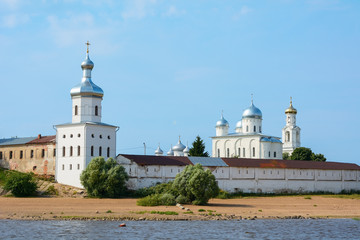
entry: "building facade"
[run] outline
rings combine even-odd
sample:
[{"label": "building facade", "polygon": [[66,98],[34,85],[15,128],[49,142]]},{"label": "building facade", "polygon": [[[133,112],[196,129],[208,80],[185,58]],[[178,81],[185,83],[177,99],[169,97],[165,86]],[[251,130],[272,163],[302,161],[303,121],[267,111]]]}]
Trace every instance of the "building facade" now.
[{"label": "building facade", "polygon": [[23,172],[32,172],[36,174],[42,175],[46,175],[55,176],[55,169],[56,147],[55,136],[41,136],[39,133],[38,137],[16,138],[0,139],[0,166],[7,169],[11,170],[15,170]]},{"label": "building facade", "polygon": [[125,167],[126,171],[129,175],[128,187],[134,190],[155,185],[155,184],[168,182],[174,180],[177,174],[181,172],[187,165],[201,164],[205,169],[209,169],[213,173],[220,188],[229,192],[266,193],[301,193],[323,191],[338,193],[342,191],[360,190],[360,166],[348,163],[328,162],[320,162],[285,160],[271,159],[254,159],[191,157],[159,156],[127,155],[118,155],[117,158],[118,163]]},{"label": "building facade", "polygon": [[251,101],[251,106],[244,110],[241,120],[237,122],[234,134],[229,132],[229,123],[221,114],[221,119],[216,124],[216,136],[212,137],[212,157],[241,158],[268,159],[282,159],[282,151],[283,153],[281,138],[262,134],[262,112]]},{"label": "building facade", "polygon": [[72,107],[72,123],[57,125],[56,130],[57,153],[56,160],[56,180],[60,183],[78,187],[82,187],[80,180],[80,175],[89,163],[93,157],[102,156],[106,158],[116,156],[116,132],[118,127],[101,122],[102,112],[102,107],[101,105],[104,93],[102,89],[93,83],[91,77],[91,72],[94,66],[93,62],[89,59],[89,50],[87,49],[86,59],[82,62],[81,66],[83,73],[81,83],[71,89]]}]

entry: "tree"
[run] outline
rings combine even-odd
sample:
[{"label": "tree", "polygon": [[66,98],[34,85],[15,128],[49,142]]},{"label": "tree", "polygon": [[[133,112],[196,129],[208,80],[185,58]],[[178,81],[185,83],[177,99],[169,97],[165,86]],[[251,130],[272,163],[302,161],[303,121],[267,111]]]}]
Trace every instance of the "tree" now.
[{"label": "tree", "polygon": [[128,180],[128,176],[123,166],[118,165],[114,159],[110,158],[106,160],[102,157],[97,157],[93,158],[85,170],[81,173],[80,179],[82,184],[88,192],[89,196],[96,197],[108,197],[112,198],[121,196],[126,190],[126,181]]},{"label": "tree", "polygon": [[320,161],[325,162],[326,160],[326,159],[323,154],[318,153],[320,154],[315,154],[313,153],[312,157],[312,161]]},{"label": "tree", "polygon": [[323,154],[314,154],[310,148],[300,147],[294,150],[291,156],[291,160],[295,160],[312,161],[326,161],[326,159]]},{"label": "tree", "polygon": [[289,153],[286,152],[282,154],[282,159],[285,160],[290,160],[290,156]]},{"label": "tree", "polygon": [[195,140],[192,144],[192,146],[189,151],[189,155],[192,156],[198,156],[205,157],[209,157],[209,155],[207,151],[205,151],[205,145],[203,141],[200,137],[201,136],[197,136]]},{"label": "tree", "polygon": [[291,155],[291,160],[296,160],[311,161],[312,159],[312,155],[313,153],[310,148],[300,147],[298,148],[296,148]]},{"label": "tree", "polygon": [[194,166],[189,164],[181,173],[179,173],[176,177],[173,183],[173,190],[178,192],[179,194],[178,198],[186,199],[187,202],[192,202],[193,204],[200,205],[206,204],[210,198],[217,196],[219,192],[219,188],[216,181],[215,177],[209,169],[205,170],[203,168],[199,163]]},{"label": "tree", "polygon": [[4,189],[7,191],[11,191],[14,196],[17,197],[22,197],[31,196],[35,195],[37,189],[37,185],[33,177],[32,173],[25,174],[16,172],[14,174],[13,172],[5,182]]}]

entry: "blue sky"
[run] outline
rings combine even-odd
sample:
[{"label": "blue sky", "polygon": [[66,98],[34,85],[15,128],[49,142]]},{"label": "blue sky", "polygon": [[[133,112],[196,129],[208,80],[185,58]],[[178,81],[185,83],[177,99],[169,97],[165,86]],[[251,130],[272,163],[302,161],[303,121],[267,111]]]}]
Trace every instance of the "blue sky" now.
[{"label": "blue sky", "polygon": [[103,122],[120,126],[117,137],[117,153],[143,154],[143,141],[148,146],[147,153],[153,153],[159,142],[166,153],[172,144],[176,144],[179,134],[184,143],[193,141],[198,134],[205,140],[207,149],[211,151],[211,137],[215,134],[215,124],[223,110],[232,132],[254,93],[254,104],[263,111],[263,133],[281,137],[281,130],[285,123],[284,111],[289,105],[289,96],[293,97],[294,107],[298,109],[298,124],[302,129],[302,146],[309,147],[316,153],[322,153],[331,161],[352,162],[360,164],[357,148],[359,144],[360,92],[360,1],[314,0],[277,0],[272,1],[234,0],[200,0],[196,1],[148,0],[113,1],[67,0],[42,1],[0,0],[0,66],[1,100],[0,138],[56,134],[52,125],[71,122],[71,106],[70,89],[80,81],[82,74],[80,65],[85,56],[85,41],[90,40],[90,56],[94,63],[93,81],[104,89],[103,112]]}]

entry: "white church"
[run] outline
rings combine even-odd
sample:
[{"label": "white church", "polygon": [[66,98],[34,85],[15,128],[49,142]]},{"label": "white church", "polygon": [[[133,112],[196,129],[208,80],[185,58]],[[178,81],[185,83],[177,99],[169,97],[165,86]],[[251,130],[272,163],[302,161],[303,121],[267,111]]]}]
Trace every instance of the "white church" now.
[{"label": "white church", "polygon": [[181,143],[180,136],[177,144],[171,147],[166,157],[159,146],[154,155],[134,155],[116,154],[116,134],[118,127],[101,122],[102,110],[101,102],[104,95],[103,90],[92,82],[91,73],[94,65],[89,56],[89,49],[87,49],[86,57],[81,65],[83,76],[80,83],[71,89],[70,93],[72,101],[72,123],[56,125],[56,161],[55,178],[60,183],[82,188],[80,181],[80,175],[87,166],[93,157],[102,156],[106,158],[111,157],[124,167],[129,176],[128,189],[138,189],[173,180],[187,165],[194,165],[200,163],[203,167],[212,171],[221,189],[231,192],[237,191],[250,192],[301,192],[322,191],[339,192],[343,190],[360,190],[360,166],[349,163],[297,161],[291,160],[281,160],[283,151],[291,154],[295,148],[300,147],[300,129],[296,124],[296,116],[297,112],[290,99],[290,106],[285,110],[286,124],[282,131],[282,138],[262,134],[262,113],[253,103],[242,113],[242,119],[238,122],[234,133],[229,133],[229,123],[222,117],[216,124],[216,136],[212,137],[212,157],[189,157],[189,147]]},{"label": "white church", "polygon": [[296,118],[297,110],[292,105],[292,100],[290,100],[290,106],[285,110],[286,118],[286,126],[282,129],[284,142],[278,137],[266,135],[262,133],[262,113],[260,109],[255,106],[252,99],[250,106],[242,112],[242,119],[236,123],[235,133],[229,133],[229,123],[221,114],[221,119],[216,124],[216,136],[212,137],[212,157],[241,158],[272,159],[282,159],[282,153],[286,152],[291,154],[295,148],[300,147],[300,129],[296,124]]}]

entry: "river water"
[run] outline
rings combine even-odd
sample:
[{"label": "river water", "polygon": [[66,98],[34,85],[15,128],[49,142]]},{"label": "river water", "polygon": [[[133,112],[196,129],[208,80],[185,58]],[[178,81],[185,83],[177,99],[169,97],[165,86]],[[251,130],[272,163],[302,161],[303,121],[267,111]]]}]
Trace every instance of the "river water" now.
[{"label": "river water", "polygon": [[220,221],[125,221],[127,227],[117,227],[122,222],[110,221],[62,221],[56,220],[44,221],[0,220],[0,239],[218,239],[297,239],[360,239],[360,221],[349,219],[305,219],[282,219],[280,220],[260,220]]}]

